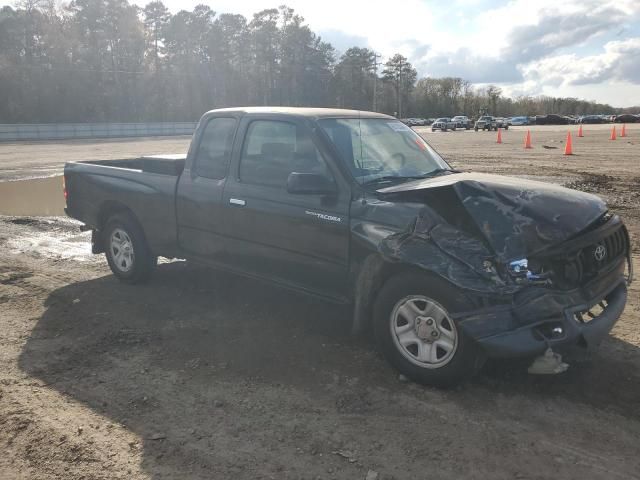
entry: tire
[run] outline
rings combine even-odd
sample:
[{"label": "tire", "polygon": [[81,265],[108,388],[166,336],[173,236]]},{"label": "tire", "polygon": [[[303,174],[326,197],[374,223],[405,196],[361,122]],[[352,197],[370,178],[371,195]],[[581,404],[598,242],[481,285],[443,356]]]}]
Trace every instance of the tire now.
[{"label": "tire", "polygon": [[[483,358],[476,343],[464,333],[451,317],[449,312],[454,311],[457,305],[466,305],[467,301],[461,292],[436,276],[414,273],[407,273],[392,277],[383,285],[374,303],[374,331],[378,346],[390,364],[402,374],[418,383],[442,387],[451,387],[469,378],[482,366]],[[401,310],[416,316],[412,320],[405,317]],[[404,326],[408,329],[398,333]],[[405,337],[401,342],[399,335]]]},{"label": "tire", "polygon": [[105,247],[105,255],[110,268],[114,275],[122,282],[132,284],[143,283],[149,279],[157,263],[157,257],[152,252],[146,240],[142,229],[136,220],[127,214],[117,214],[109,218],[105,226],[103,240]]},{"label": "tire", "polygon": [[457,127],[454,126],[452,129],[454,131],[456,131]]},{"label": "tire", "polygon": [[478,127],[474,127],[474,129],[477,133],[479,129]]},{"label": "tire", "polygon": [[509,128],[509,125],[505,125],[504,128],[506,130],[510,129]]},{"label": "tire", "polygon": [[434,128],[432,128],[432,132],[435,132],[437,130]]}]

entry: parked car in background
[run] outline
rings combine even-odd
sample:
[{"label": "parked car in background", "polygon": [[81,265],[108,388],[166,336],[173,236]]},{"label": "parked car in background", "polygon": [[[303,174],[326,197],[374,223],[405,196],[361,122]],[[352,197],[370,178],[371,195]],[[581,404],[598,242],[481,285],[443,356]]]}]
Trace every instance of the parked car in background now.
[{"label": "parked car in background", "polygon": [[422,118],[415,118],[411,117],[413,118],[408,118],[406,124],[410,126],[425,126],[426,124],[426,120]]},{"label": "parked car in background", "polygon": [[470,119],[466,116],[456,116],[452,118],[452,121],[456,123],[458,129],[459,128],[463,128],[467,130],[471,128],[472,124]]},{"label": "parked car in background", "polygon": [[474,128],[475,131],[481,130],[493,130],[491,129],[497,130],[498,128],[494,117],[485,115],[479,118],[475,123]]},{"label": "parked car in background", "polygon": [[599,115],[586,115],[578,118],[578,123],[585,124],[598,124],[607,123],[608,120],[606,118]]},{"label": "parked car in background", "polygon": [[570,123],[569,118],[565,116],[554,114],[550,114],[546,115],[540,115],[536,116],[536,125],[566,125]]},{"label": "parked car in background", "polygon": [[496,117],[495,119],[497,128],[502,128],[506,130],[509,128],[509,119],[501,117]]},{"label": "parked car in background", "polygon": [[431,127],[433,132],[437,130],[446,131],[450,129],[455,131],[457,127],[455,122],[451,119],[447,117],[442,117],[437,119],[432,123]]},{"label": "parked car in background", "polygon": [[619,115],[615,116],[614,122],[617,123],[635,123],[640,121],[638,117],[636,115],[628,114],[621,114],[623,115]]},{"label": "parked car in background", "polygon": [[516,126],[529,125],[529,118],[525,116],[520,116],[516,117],[512,117],[509,121],[510,125]]},{"label": "parked car in background", "polygon": [[425,119],[425,126],[429,126],[433,124],[435,121],[435,119],[433,118],[429,118]]}]

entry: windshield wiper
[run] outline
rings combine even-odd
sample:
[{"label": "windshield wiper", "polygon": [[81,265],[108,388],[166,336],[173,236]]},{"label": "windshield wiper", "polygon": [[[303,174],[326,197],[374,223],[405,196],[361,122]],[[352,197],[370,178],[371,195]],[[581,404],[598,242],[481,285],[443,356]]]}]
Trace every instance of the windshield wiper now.
[{"label": "windshield wiper", "polygon": [[437,169],[436,169],[421,175],[408,177],[406,178],[417,179],[421,179],[433,177],[438,176],[445,173],[460,173],[459,171],[451,169],[439,168]]},{"label": "windshield wiper", "polygon": [[404,180],[411,179],[414,177],[409,177],[393,175],[387,175],[385,176],[377,177],[373,179],[368,180],[362,183],[362,185],[367,185],[377,183],[394,181],[399,180]]},{"label": "windshield wiper", "polygon": [[433,177],[438,176],[445,173],[460,173],[459,171],[451,169],[439,168],[421,175],[411,176],[406,176],[388,175],[379,177],[363,182],[362,185],[368,185],[378,183],[388,182],[400,180],[401,181],[419,180]]}]

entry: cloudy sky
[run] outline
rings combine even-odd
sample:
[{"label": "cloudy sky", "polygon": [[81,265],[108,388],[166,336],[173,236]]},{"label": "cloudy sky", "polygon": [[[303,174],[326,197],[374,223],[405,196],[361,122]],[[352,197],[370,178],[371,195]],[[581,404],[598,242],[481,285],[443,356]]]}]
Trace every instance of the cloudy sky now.
[{"label": "cloudy sky", "polygon": [[[385,57],[399,51],[410,59],[421,75],[442,76],[459,76],[479,84],[493,83],[501,85],[507,95],[542,94],[579,97],[623,106],[640,105],[640,0],[355,0],[218,0],[164,0],[172,12],[204,2],[217,12],[241,13],[250,19],[256,11],[285,3],[302,15],[314,31],[342,51],[353,45],[370,47]],[[147,2],[136,0],[141,5]]]}]

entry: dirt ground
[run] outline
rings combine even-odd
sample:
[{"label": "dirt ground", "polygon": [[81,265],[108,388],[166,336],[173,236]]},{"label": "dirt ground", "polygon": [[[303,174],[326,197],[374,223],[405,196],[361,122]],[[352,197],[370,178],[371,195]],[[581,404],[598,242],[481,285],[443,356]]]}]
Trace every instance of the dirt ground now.
[{"label": "dirt ground", "polygon": [[[0,479],[446,479],[640,479],[640,281],[633,284],[625,313],[599,351],[573,362],[565,375],[532,378],[521,362],[490,362],[473,381],[448,392],[404,382],[378,355],[369,339],[349,336],[349,308],[329,305],[257,282],[179,262],[162,263],[150,284],[132,287],[120,284],[111,276],[103,257],[89,255],[88,233],[79,233],[76,222],[60,217],[1,217],[0,223]],[[495,144],[495,133],[419,131],[457,168],[544,179],[601,195],[624,217],[635,239],[634,256],[636,271],[640,269],[640,125],[628,127],[629,138],[608,141],[608,126],[587,126],[584,138],[574,138],[574,157],[562,156],[567,127],[532,127],[534,150],[523,150],[523,128],[503,132],[503,145]],[[59,171],[64,159],[121,157],[186,150],[188,138],[41,144],[0,144],[0,179],[26,178]]]}]

